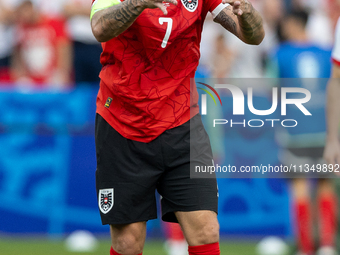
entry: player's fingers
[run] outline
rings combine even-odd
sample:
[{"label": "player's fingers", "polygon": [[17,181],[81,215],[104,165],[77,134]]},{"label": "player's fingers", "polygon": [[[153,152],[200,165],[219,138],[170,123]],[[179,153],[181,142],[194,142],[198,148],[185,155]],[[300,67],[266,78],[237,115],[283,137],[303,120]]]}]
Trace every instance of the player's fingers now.
[{"label": "player's fingers", "polygon": [[172,4],[177,5],[178,3],[178,1],[174,0],[164,0],[163,2],[171,3]]},{"label": "player's fingers", "polygon": [[241,1],[239,0],[224,0],[224,4],[225,3],[229,4],[234,7],[236,6],[240,6],[241,5]]},{"label": "player's fingers", "polygon": [[155,7],[156,6],[162,11],[164,15],[167,15],[168,13],[166,7],[162,4],[164,3],[155,3]]},{"label": "player's fingers", "polygon": [[236,0],[222,0],[222,3],[227,4],[229,4],[233,6],[235,1]]},{"label": "player's fingers", "polygon": [[239,8],[241,6],[241,2],[239,1],[235,1],[233,5],[234,8]]},{"label": "player's fingers", "polygon": [[237,9],[234,13],[239,16],[241,16],[243,13],[244,12],[240,9]]},{"label": "player's fingers", "polygon": [[240,2],[235,2],[233,8],[233,12],[236,16],[237,15],[241,16],[243,13],[243,12],[240,6],[241,5]]}]

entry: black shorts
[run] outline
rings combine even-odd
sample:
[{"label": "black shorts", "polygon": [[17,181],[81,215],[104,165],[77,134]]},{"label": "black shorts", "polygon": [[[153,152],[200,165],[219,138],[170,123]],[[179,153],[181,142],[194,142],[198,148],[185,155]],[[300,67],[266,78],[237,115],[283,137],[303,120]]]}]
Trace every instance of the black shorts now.
[{"label": "black shorts", "polygon": [[[216,178],[205,179],[201,178],[190,178],[190,156],[199,159],[202,164],[202,158],[207,159],[205,164],[210,166],[212,161],[212,153],[209,138],[203,126],[200,115],[197,115],[182,125],[166,131],[154,140],[148,143],[144,143],[124,138],[105,121],[101,116],[97,114],[95,131],[97,162],[96,179],[96,185],[99,209],[103,225],[108,224],[126,224],[144,221],[157,218],[157,211],[155,191],[157,190],[161,197],[162,220],[172,222],[177,222],[174,212],[181,211],[211,210],[217,213],[217,207],[218,195]],[[190,155],[190,142],[192,146],[196,144],[207,149],[195,150],[201,154],[195,153]]]}]

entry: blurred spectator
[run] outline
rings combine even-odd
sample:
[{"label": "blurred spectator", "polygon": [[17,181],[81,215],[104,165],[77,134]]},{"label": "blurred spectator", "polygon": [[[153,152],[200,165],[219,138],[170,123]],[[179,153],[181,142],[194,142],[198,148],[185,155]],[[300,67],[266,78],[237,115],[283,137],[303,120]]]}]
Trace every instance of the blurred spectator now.
[{"label": "blurred spectator", "polygon": [[[288,41],[280,45],[275,55],[277,66],[277,76],[281,78],[297,78],[281,80],[281,86],[288,87],[303,87],[312,93],[312,99],[308,103],[308,108],[313,116],[304,116],[298,108],[293,105],[287,106],[287,117],[298,120],[298,125],[292,129],[287,128],[285,133],[281,137],[283,149],[280,159],[285,164],[315,169],[308,172],[304,171],[291,175],[292,211],[297,242],[300,254],[314,254],[316,247],[313,236],[313,203],[317,202],[317,209],[319,233],[319,246],[318,255],[335,255],[334,238],[336,227],[336,202],[332,180],[326,173],[316,173],[315,167],[324,163],[322,159],[326,129],[325,124],[325,93],[327,80],[322,78],[329,78],[331,66],[330,60],[332,51],[321,48],[310,42],[306,28],[308,21],[308,12],[299,10],[291,12],[284,20],[282,28],[283,34]],[[317,177],[315,187],[317,193],[317,200],[313,201],[311,187],[314,187],[307,177]],[[302,78],[315,78],[306,80]]]},{"label": "blurred spectator", "polygon": [[219,35],[223,34],[223,30],[224,30],[222,26],[216,26],[213,21],[212,15],[208,14],[204,23],[204,25],[201,38],[202,38],[200,48],[201,53],[200,62],[200,67],[201,69],[205,69],[211,76],[213,72],[213,66],[214,66],[212,54],[213,52],[213,46],[218,36]]},{"label": "blurred spectator", "polygon": [[282,0],[262,0],[261,5],[261,12],[263,13],[265,32],[266,32],[266,36],[263,42],[262,49],[263,49],[262,56],[264,72],[264,76],[268,77],[272,77],[272,70],[268,69],[271,66],[267,63],[270,62],[270,55],[277,47],[282,40],[282,34],[280,29],[280,25],[282,20],[285,15],[286,11],[284,4]]},{"label": "blurred spectator", "polygon": [[[285,6],[282,0],[251,0],[252,4],[261,12],[263,16],[266,35],[261,45],[256,47],[250,46],[242,42],[232,34],[221,27],[217,27],[213,22],[211,15],[207,16],[204,26],[201,44],[201,54],[200,65],[208,69],[211,75],[216,78],[217,72],[219,78],[223,77],[238,78],[261,78],[266,76],[267,61],[269,53],[273,51],[277,46],[280,40],[278,30],[280,22],[285,13]],[[223,43],[225,48],[221,56],[215,51],[221,52],[221,47]],[[225,66],[220,66],[223,54],[224,58],[223,61]],[[224,74],[221,73],[221,67],[226,69]],[[217,68],[220,70],[213,70]]]},{"label": "blurred spectator", "polygon": [[266,42],[270,41],[273,44],[271,46],[273,50],[278,44],[279,42],[279,37],[278,33],[279,25],[282,19],[285,15],[285,8],[282,0],[262,0],[261,5],[261,12],[263,15],[264,21],[266,28],[266,36],[269,40]]},{"label": "blurred spectator", "polygon": [[51,17],[58,19],[65,19],[63,12],[63,8],[65,1],[66,0],[31,0],[32,2],[38,9],[43,15]]},{"label": "blurred spectator", "polygon": [[213,58],[212,65],[212,77],[217,78],[225,78],[229,74],[233,60],[234,55],[233,54],[228,48],[225,43],[225,39],[223,34],[219,34],[221,35],[218,35],[215,41],[212,53],[212,60]]},{"label": "blurred spectator", "polygon": [[333,40],[333,31],[332,22],[329,16],[329,1],[321,0],[292,0],[292,9],[297,11],[302,10],[308,10],[309,14],[309,17],[306,29],[309,40],[313,43],[321,47],[325,47],[326,48],[331,47]]},{"label": "blurred spectator", "polygon": [[68,1],[64,1],[64,14],[68,21],[68,28],[73,41],[74,55],[75,81],[77,83],[81,83],[83,82],[99,84],[99,73],[101,69],[101,65],[99,61],[99,57],[102,51],[101,46],[94,37],[90,25],[90,16],[91,6],[89,1],[79,0],[70,0]]},{"label": "blurred spectator", "polygon": [[10,60],[13,48],[13,26],[12,28],[13,20],[13,14],[12,16],[15,0],[0,0],[0,82],[10,82],[10,71],[9,73]]},{"label": "blurred spectator", "polygon": [[71,57],[72,53],[69,39],[65,30],[65,25],[62,20],[54,18],[47,17],[39,13],[31,1],[23,1],[16,10],[17,24],[16,39],[15,37],[16,44],[13,59],[12,70],[15,81],[21,85],[37,87],[43,87],[64,88],[71,83]]},{"label": "blurred spectator", "polygon": [[225,44],[228,45],[229,51],[233,53],[233,57],[228,59],[233,63],[229,63],[230,69],[228,77],[233,78],[259,78],[263,77],[264,73],[263,62],[263,58],[265,50],[264,48],[265,42],[260,45],[256,47],[253,47],[244,43],[239,40],[233,35],[230,33],[224,33]]},{"label": "blurred spectator", "polygon": [[[231,63],[228,64],[229,68],[228,77],[233,78],[263,78],[265,75],[265,62],[269,53],[274,49],[279,42],[277,30],[278,25],[284,13],[284,8],[281,0],[270,0],[254,1],[251,3],[263,13],[264,25],[266,35],[263,41],[259,46],[255,47],[246,44],[237,39],[234,35],[225,30],[221,31],[225,39],[225,45],[227,45],[229,52],[233,54],[228,59]],[[215,62],[217,60],[213,59],[211,61]]]},{"label": "blurred spectator", "polygon": [[99,73],[101,69],[101,65],[99,61],[99,57],[102,51],[101,46],[93,36],[90,25],[90,21],[91,1],[79,0],[32,0],[43,14],[51,17],[62,18],[66,19],[67,28],[72,41],[73,51],[73,65],[74,79],[76,83],[94,83],[99,84]]}]

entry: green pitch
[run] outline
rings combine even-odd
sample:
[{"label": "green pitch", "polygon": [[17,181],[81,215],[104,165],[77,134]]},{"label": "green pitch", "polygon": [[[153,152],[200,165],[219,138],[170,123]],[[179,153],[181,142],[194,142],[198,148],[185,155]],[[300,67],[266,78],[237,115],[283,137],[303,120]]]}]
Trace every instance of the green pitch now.
[{"label": "green pitch", "polygon": [[[31,238],[27,239],[16,239],[0,238],[0,254],[3,255],[68,255],[72,254],[87,255],[109,255],[110,244],[110,240],[105,240],[99,241],[99,246],[96,252],[90,253],[74,253],[66,251],[63,241],[48,241],[40,239],[36,240]],[[221,254],[232,255],[257,255],[255,251],[255,243],[235,242],[221,242],[220,246],[221,248]],[[164,243],[160,241],[150,241],[150,240],[146,242],[144,251],[142,255],[167,255],[164,249]]]}]

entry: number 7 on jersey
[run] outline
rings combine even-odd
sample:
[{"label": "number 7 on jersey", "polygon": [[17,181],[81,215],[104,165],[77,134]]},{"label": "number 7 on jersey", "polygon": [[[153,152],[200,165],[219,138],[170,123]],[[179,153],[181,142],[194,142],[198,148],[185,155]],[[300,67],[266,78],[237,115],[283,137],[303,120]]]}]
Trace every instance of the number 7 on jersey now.
[{"label": "number 7 on jersey", "polygon": [[166,23],[168,23],[165,36],[164,37],[163,41],[161,45],[162,48],[165,48],[167,44],[172,30],[172,26],[173,22],[172,18],[170,18],[160,17],[159,20],[159,24],[162,25],[163,25],[164,21]]}]

